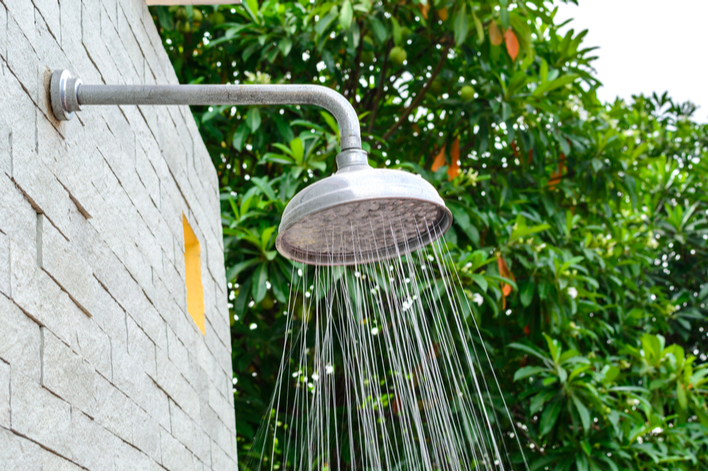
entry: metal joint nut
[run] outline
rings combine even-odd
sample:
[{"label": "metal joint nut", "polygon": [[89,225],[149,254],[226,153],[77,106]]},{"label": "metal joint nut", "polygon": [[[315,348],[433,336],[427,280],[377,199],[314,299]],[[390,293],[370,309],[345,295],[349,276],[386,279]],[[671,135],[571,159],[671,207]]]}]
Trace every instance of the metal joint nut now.
[{"label": "metal joint nut", "polygon": [[340,171],[353,166],[368,166],[367,152],[362,149],[345,149],[336,156],[337,167]]}]

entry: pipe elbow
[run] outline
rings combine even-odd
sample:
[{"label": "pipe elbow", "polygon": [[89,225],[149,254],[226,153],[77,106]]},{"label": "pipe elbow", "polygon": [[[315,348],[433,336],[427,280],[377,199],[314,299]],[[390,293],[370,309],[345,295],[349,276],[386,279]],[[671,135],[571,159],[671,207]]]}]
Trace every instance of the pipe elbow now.
[{"label": "pipe elbow", "polygon": [[361,149],[361,134],[358,116],[354,108],[348,100],[342,95],[336,91],[327,87],[318,85],[307,86],[311,87],[313,100],[311,104],[319,106],[325,109],[331,113],[337,121],[340,129],[340,142],[342,151],[353,149]]}]

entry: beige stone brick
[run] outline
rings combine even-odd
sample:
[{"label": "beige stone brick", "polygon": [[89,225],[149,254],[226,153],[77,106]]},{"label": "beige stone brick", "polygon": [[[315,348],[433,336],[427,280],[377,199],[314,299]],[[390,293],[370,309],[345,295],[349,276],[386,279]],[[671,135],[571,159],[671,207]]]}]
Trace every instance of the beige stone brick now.
[{"label": "beige stone brick", "polygon": [[4,470],[43,470],[42,451],[39,445],[2,427],[0,427],[0,460],[0,467]]},{"label": "beige stone brick", "polygon": [[40,327],[17,307],[11,300],[0,294],[0,332],[0,357],[26,376],[36,382],[40,382],[41,366],[40,350],[41,346]]},{"label": "beige stone brick", "polygon": [[[77,322],[77,339],[76,348],[78,353],[98,372],[107,379],[112,380],[111,343],[111,337],[101,327],[97,322],[97,317],[78,317]],[[97,281],[93,278],[92,283],[95,284],[95,291],[102,290]],[[96,303],[96,307],[95,312],[103,311],[105,307]],[[119,336],[122,331],[119,330],[109,332]],[[121,340],[116,338],[115,343],[118,344]]]},{"label": "beige stone brick", "polygon": [[72,460],[84,468],[91,470],[115,470],[115,457],[117,449],[120,447],[121,440],[88,416],[77,410],[72,416],[72,427],[73,433],[69,439],[71,450]]},{"label": "beige stone brick", "polygon": [[10,250],[12,272],[11,277],[11,293],[13,302],[26,314],[38,323],[46,327],[69,345],[76,342],[75,332],[76,320],[85,315],[46,273],[39,269],[34,255],[12,240]]},{"label": "beige stone brick", "polygon": [[192,419],[199,420],[199,402],[197,392],[189,383],[169,359],[166,352],[161,349],[157,349],[157,383]]},{"label": "beige stone brick", "polygon": [[138,77],[142,83],[144,76],[145,63],[144,59],[144,55],[133,32],[122,8],[119,6],[117,10],[117,22],[116,29],[121,42],[135,70]]},{"label": "beige stone brick", "polygon": [[133,443],[133,425],[135,421],[133,414],[134,403],[121,391],[104,378],[100,376],[96,376],[95,380],[96,384],[96,409],[94,418],[96,422],[117,436],[128,442]]},{"label": "beige stone brick", "polygon": [[154,419],[139,406],[134,405],[131,416],[133,431],[133,439],[132,443],[155,461],[159,463],[162,461],[160,432],[161,428],[158,422]]},{"label": "beige stone brick", "polygon": [[236,461],[236,456],[232,457],[223,450],[219,445],[212,441],[211,444],[212,470],[234,470],[238,468]]},{"label": "beige stone brick", "polygon": [[97,284],[92,274],[92,270],[86,261],[81,258],[72,248],[70,243],[52,224],[44,215],[39,215],[37,224],[38,264],[43,270],[49,274],[52,278],[89,317],[99,308],[95,306],[95,298],[94,294]]},{"label": "beige stone brick", "polygon": [[4,5],[7,7],[8,14],[8,18],[12,17],[19,26],[21,30],[31,43],[34,41],[35,27],[35,8],[32,2],[24,0],[3,0]]},{"label": "beige stone brick", "polygon": [[[7,36],[13,38],[11,47],[7,47],[7,64],[11,72],[21,84],[26,93],[29,95],[33,102],[37,103],[37,80],[38,62],[36,53],[31,43],[31,41],[16,20],[14,16],[9,15],[7,25]],[[32,30],[34,30],[34,11],[32,9]],[[34,31],[33,31],[30,37],[34,39]]]},{"label": "beige stone brick", "polygon": [[194,460],[193,456],[188,449],[168,432],[162,429],[161,434],[162,464],[163,466],[170,470],[190,470],[194,469]]},{"label": "beige stone brick", "polygon": [[11,403],[12,425],[13,430],[26,437],[66,457],[71,457],[71,439],[76,430],[72,425],[71,405],[41,386],[40,383],[28,377],[24,376],[22,372],[14,371],[11,380]]},{"label": "beige stone brick", "polygon": [[77,471],[82,470],[82,468],[64,458],[45,449],[41,449],[40,453],[42,465],[42,470],[61,471]]},{"label": "beige stone brick", "polygon": [[67,345],[45,328],[42,328],[43,347],[42,352],[42,385],[49,390],[72,405],[78,408],[89,416],[94,417],[96,408],[96,374],[93,367]]},{"label": "beige stone brick", "polygon": [[130,315],[127,319],[128,345],[128,353],[141,364],[143,371],[153,378],[156,378],[156,367],[155,344],[135,322]]},{"label": "beige stone brick", "polygon": [[[35,23],[37,24],[40,18],[48,26],[48,30],[57,43],[61,43],[60,13],[59,2],[55,0],[32,0],[36,8],[35,13]],[[43,41],[41,38],[37,38],[36,43]]]},{"label": "beige stone brick", "polygon": [[0,172],[0,230],[9,237],[19,242],[28,249],[35,246],[37,215],[18,187],[5,175]]}]

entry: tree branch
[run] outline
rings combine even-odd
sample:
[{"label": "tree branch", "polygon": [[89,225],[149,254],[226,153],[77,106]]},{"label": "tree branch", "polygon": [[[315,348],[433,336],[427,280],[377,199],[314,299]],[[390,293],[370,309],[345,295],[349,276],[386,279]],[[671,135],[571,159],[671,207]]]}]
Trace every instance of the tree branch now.
[{"label": "tree branch", "polygon": [[[377,101],[381,100],[381,96],[376,96],[378,92],[378,86],[377,88],[369,91],[366,95],[365,104],[364,109],[369,109],[375,97]],[[392,74],[388,77],[388,82],[394,82],[400,76],[404,69],[400,69]],[[417,61],[426,54],[431,47],[436,44],[430,44],[423,49],[423,51],[417,55],[414,61]],[[388,55],[388,52],[385,54]]]},{"label": "tree branch", "polygon": [[441,52],[441,56],[439,61],[426,84],[406,110],[403,113],[397,122],[383,135],[382,139],[387,140],[401,125],[413,110],[417,108],[432,84],[432,83],[439,73],[444,65],[447,54],[450,48],[450,44],[445,44]]}]

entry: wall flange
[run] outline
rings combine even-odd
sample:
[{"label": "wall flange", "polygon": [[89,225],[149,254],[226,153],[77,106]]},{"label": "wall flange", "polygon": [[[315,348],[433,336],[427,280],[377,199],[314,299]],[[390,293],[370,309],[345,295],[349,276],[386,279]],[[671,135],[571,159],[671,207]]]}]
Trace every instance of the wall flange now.
[{"label": "wall flange", "polygon": [[56,118],[61,121],[66,121],[72,119],[75,111],[80,111],[81,107],[78,101],[78,90],[82,83],[80,79],[71,77],[71,74],[66,70],[57,70],[52,73],[50,84],[50,98],[52,111]]}]

